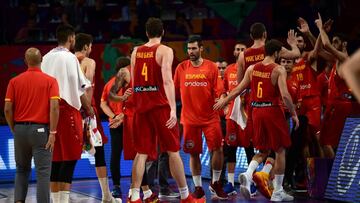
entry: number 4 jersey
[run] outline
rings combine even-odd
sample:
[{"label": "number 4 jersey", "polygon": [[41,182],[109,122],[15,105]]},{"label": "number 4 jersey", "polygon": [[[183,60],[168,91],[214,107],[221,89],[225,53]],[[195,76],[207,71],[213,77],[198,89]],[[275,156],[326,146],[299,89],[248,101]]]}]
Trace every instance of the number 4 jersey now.
[{"label": "number 4 jersey", "polygon": [[135,111],[140,113],[148,111],[154,108],[168,105],[168,101],[164,90],[162,74],[161,70],[161,66],[157,63],[156,58],[156,52],[158,48],[161,44],[159,44],[149,47],[143,45],[138,47],[136,51],[135,62],[134,70],[133,93],[135,104]]}]

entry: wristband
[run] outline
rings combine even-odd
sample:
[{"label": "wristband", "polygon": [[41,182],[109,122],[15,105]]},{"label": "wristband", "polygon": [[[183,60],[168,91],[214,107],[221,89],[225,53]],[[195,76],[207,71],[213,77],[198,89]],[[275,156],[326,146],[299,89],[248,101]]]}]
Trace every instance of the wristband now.
[{"label": "wristband", "polygon": [[50,134],[56,134],[58,132],[56,131],[50,131]]}]

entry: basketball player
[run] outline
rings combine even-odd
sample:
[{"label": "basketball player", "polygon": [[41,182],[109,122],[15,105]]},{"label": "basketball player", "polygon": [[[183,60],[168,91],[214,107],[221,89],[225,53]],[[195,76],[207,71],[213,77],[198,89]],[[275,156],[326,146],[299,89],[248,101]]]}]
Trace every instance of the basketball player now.
[{"label": "basketball player", "polygon": [[[265,50],[266,56],[263,61],[249,67],[245,74],[244,78],[240,84],[225,98],[220,100],[214,105],[214,109],[222,108],[230,101],[238,95],[251,83],[251,92],[253,110],[252,115],[254,119],[254,136],[253,138],[254,146],[261,151],[259,152],[268,155],[272,149],[276,154],[274,171],[275,175],[274,182],[274,191],[271,197],[271,201],[292,201],[293,197],[285,193],[282,187],[285,167],[285,148],[290,146],[290,138],[284,114],[279,104],[280,96],[282,97],[284,103],[290,111],[296,126],[298,127],[299,123],[291,97],[287,90],[286,79],[286,72],[284,68],[275,63],[279,56],[283,45],[277,40],[271,40],[265,44]],[[253,171],[249,170],[240,175],[241,191],[246,198],[250,198],[250,182]],[[253,165],[251,162],[249,168]]]},{"label": "basketball player", "polygon": [[204,133],[209,150],[212,154],[211,164],[212,168],[212,182],[209,187],[209,189],[215,199],[228,199],[227,194],[223,192],[222,184],[219,180],[220,178],[223,164],[222,135],[220,123],[219,113],[212,109],[215,99],[219,98],[224,92],[221,79],[218,69],[214,62],[202,58],[201,53],[203,49],[202,41],[200,36],[195,35],[190,37],[187,42],[187,51],[189,59],[182,62],[176,68],[174,80],[175,88],[180,90],[181,101],[182,103],[181,122],[184,128],[184,152],[190,153],[190,166],[195,187],[195,190],[192,195],[197,198],[201,198],[205,196],[202,186],[200,153],[202,153],[202,133]]},{"label": "basketball player", "polygon": [[148,157],[157,150],[157,139],[161,151],[169,153],[169,164],[171,173],[176,181],[179,188],[181,198],[181,202],[201,202],[205,199],[193,199],[189,192],[185,177],[183,164],[179,153],[180,145],[180,141],[177,123],[176,112],[175,92],[172,77],[172,72],[173,52],[171,48],[161,44],[161,40],[164,33],[163,25],[160,19],[156,18],[149,18],[146,23],[146,33],[149,40],[146,44],[135,48],[131,56],[131,69],[133,97],[136,102],[134,108],[135,112],[134,117],[134,135],[135,145],[134,147],[137,153],[133,163],[132,176],[131,202],[141,202],[139,192],[140,187],[145,168],[145,163]]}]

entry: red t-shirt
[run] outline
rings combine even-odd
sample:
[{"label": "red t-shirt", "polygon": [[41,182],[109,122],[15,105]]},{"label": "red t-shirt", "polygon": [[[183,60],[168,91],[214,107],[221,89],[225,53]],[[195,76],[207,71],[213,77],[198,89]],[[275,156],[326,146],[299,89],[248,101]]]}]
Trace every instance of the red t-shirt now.
[{"label": "red t-shirt", "polygon": [[292,72],[293,77],[296,78],[299,84],[300,90],[300,94],[301,98],[303,98],[309,96],[317,96],[321,94],[318,90],[317,83],[316,78],[317,80],[317,73],[311,66],[304,58],[301,58],[299,62],[298,63],[294,65]]},{"label": "red t-shirt", "polygon": [[252,106],[266,107],[267,106],[275,106],[279,105],[280,101],[280,92],[278,86],[272,84],[271,77],[272,72],[277,65],[277,64],[273,63],[271,64],[265,65],[260,62],[254,66],[252,74],[251,86],[251,90]]},{"label": "red t-shirt", "polygon": [[[238,64],[234,63],[229,65],[228,66],[225,71],[224,76],[224,88],[226,92],[230,92],[232,90],[238,85],[237,78],[237,65]],[[232,100],[229,104],[229,110],[226,116],[226,119],[230,119],[230,116],[233,108],[234,102],[234,100]]]},{"label": "red t-shirt", "polygon": [[[102,95],[101,97],[101,101],[106,101],[111,110],[112,110],[114,114],[118,115],[118,114],[122,113],[122,103],[120,102],[116,102],[110,101],[108,97],[110,92],[111,87],[113,86],[115,81],[115,77],[113,77],[106,83],[103,89]],[[120,96],[122,95],[120,90],[117,95]]]},{"label": "red t-shirt", "polygon": [[59,88],[56,79],[46,74],[42,73],[40,67],[29,67],[27,71],[21,74],[10,80],[7,90],[6,94],[5,101],[12,102],[14,109],[14,122],[29,122],[42,123],[46,124],[49,123],[50,102],[48,101],[51,99],[60,99],[59,92]]},{"label": "red t-shirt", "polygon": [[199,125],[207,125],[215,122],[219,122],[219,113],[213,110],[213,106],[217,97],[224,93],[222,81],[215,63],[211,61],[204,59],[202,64],[198,67],[194,67],[189,60],[185,60],[178,65],[175,72],[175,79],[174,77],[175,88],[179,88],[182,102],[181,122],[182,124]]},{"label": "red t-shirt", "polygon": [[156,52],[160,44],[159,44],[149,47],[143,45],[137,48],[136,52],[136,56],[134,70],[133,93],[134,101],[136,101],[135,106],[135,111],[140,113],[148,111],[154,108],[169,105],[165,92],[164,87],[162,75],[161,66],[157,63],[156,58]]}]

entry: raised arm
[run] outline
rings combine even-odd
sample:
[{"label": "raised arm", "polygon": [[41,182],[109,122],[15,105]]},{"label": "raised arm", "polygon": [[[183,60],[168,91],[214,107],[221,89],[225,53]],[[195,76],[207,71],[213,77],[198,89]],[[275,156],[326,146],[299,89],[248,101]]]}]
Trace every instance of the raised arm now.
[{"label": "raised arm", "polygon": [[322,19],[320,13],[318,13],[318,19],[315,20],[316,26],[318,27],[320,34],[321,40],[325,49],[335,57],[339,60],[340,64],[341,63],[347,59],[347,54],[343,52],[338,50],[332,45],[326,32],[323,25]]},{"label": "raised arm", "polygon": [[306,36],[309,40],[312,46],[314,47],[316,42],[316,38],[314,36],[311,32],[309,27],[307,21],[301,17],[298,18],[298,23],[300,27],[297,27],[298,30],[304,34],[304,36]]},{"label": "raised arm", "polygon": [[295,58],[299,58],[301,55],[299,48],[297,47],[296,34],[294,31],[295,30],[289,30],[288,34],[287,43],[291,46],[291,50],[289,50],[283,47],[282,48],[279,54],[281,58],[289,58],[293,59]]}]

